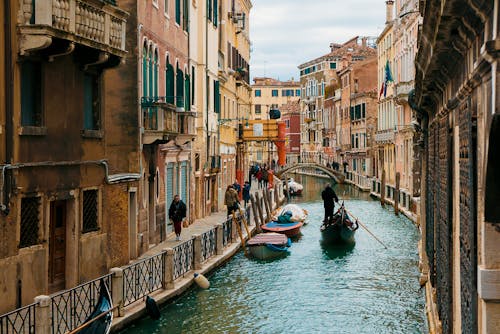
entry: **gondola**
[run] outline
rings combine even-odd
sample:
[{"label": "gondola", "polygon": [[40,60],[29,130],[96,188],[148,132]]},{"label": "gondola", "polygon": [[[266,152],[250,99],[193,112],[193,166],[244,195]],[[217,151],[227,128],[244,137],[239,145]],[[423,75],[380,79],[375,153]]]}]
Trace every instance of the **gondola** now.
[{"label": "gondola", "polygon": [[328,244],[338,244],[345,243],[349,244],[354,242],[354,238],[355,232],[359,227],[358,221],[353,221],[351,217],[347,213],[343,202],[340,207],[335,214],[326,221],[324,221],[320,228],[322,236],[323,243]]},{"label": "gondola", "polygon": [[102,278],[100,281],[100,288],[99,297],[93,311],[85,321],[84,326],[78,331],[75,333],[82,334],[109,334],[113,318],[113,314],[112,310],[113,308],[111,296],[109,290]]}]

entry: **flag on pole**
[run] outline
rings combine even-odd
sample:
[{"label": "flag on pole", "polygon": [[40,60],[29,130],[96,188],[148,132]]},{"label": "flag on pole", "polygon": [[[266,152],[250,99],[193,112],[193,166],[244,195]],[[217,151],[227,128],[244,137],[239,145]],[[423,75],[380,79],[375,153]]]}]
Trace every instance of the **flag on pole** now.
[{"label": "flag on pole", "polygon": [[380,90],[378,99],[380,100],[381,97],[384,92],[384,88],[385,86],[383,81],[381,87],[381,88]]},{"label": "flag on pole", "polygon": [[393,80],[389,64],[389,63],[388,59],[386,62],[385,69],[385,75],[383,87],[384,89],[384,97],[386,97],[388,83],[391,82],[393,82]]}]

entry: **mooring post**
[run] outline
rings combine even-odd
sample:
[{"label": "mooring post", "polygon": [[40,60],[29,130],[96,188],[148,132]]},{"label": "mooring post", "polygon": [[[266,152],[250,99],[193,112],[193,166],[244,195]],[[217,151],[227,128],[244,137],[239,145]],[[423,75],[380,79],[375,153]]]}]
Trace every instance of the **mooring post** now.
[{"label": "mooring post", "polygon": [[385,179],[386,175],[385,174],[385,170],[383,170],[382,173],[381,187],[380,194],[380,201],[382,206],[385,206],[385,187],[386,189],[385,181],[386,183]]},{"label": "mooring post", "polygon": [[256,202],[257,203],[255,203],[259,213],[259,230],[261,225],[265,223],[263,213],[262,202],[260,196],[258,192],[255,193]]},{"label": "mooring post", "polygon": [[400,187],[400,174],[398,171],[396,174],[396,185],[395,192],[394,205],[394,209],[395,215],[399,215],[399,205]]},{"label": "mooring post", "polygon": [[254,219],[254,222],[256,226],[257,230],[258,234],[259,233],[260,225],[258,213],[256,206],[256,201],[253,193],[250,196],[250,202]]},{"label": "mooring post", "polygon": [[194,239],[194,270],[198,270],[202,268],[202,239],[200,234],[197,234],[193,235]]},{"label": "mooring post", "polygon": [[164,258],[164,273],[163,278],[162,285],[164,289],[173,289],[174,287],[173,276],[174,278],[174,255],[175,253],[173,248],[167,248],[163,249],[164,253],[165,253]]}]

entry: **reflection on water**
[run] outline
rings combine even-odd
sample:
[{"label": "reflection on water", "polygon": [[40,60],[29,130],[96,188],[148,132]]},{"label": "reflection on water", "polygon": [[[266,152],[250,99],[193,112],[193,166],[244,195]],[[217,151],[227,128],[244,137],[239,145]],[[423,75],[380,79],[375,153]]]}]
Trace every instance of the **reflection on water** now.
[{"label": "reflection on water", "polygon": [[355,242],[339,245],[334,245],[326,244],[321,241],[319,242],[322,248],[323,252],[324,255],[329,259],[334,259],[341,258],[347,256],[352,253],[353,250],[355,246]]},{"label": "reflection on water", "polygon": [[249,260],[240,252],[224,266],[216,270],[209,278],[211,285],[210,289],[204,290],[195,287],[183,296],[162,308],[162,318],[156,322],[146,318],[129,327],[124,333],[204,333],[208,334],[229,333],[298,333],[337,333],[348,334],[427,333],[424,308],[424,296],[419,286],[418,257],[417,248],[418,234],[414,225],[404,217],[396,217],[390,209],[382,207],[368,196],[351,187],[343,185],[334,187],[338,195],[345,200],[345,205],[381,239],[389,246],[386,250],[362,229],[357,230],[355,244],[341,248],[322,246],[320,228],[323,212],[320,194],[327,180],[316,180],[311,177],[297,177],[297,181],[304,184],[304,196],[292,199],[309,211],[308,224],[302,228],[302,237],[293,243],[288,256],[269,262]]}]

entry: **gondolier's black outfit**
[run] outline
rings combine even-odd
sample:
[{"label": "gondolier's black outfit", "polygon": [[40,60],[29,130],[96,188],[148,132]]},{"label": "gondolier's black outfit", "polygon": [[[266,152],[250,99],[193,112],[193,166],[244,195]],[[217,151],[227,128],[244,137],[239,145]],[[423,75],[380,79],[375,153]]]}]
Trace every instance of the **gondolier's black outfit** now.
[{"label": "gondolier's black outfit", "polygon": [[337,201],[338,203],[338,198],[334,190],[329,186],[330,185],[326,186],[322,193],[322,198],[324,203],[324,207],[325,213],[324,221],[327,221],[328,218],[333,217],[334,205],[334,199],[336,203]]}]

